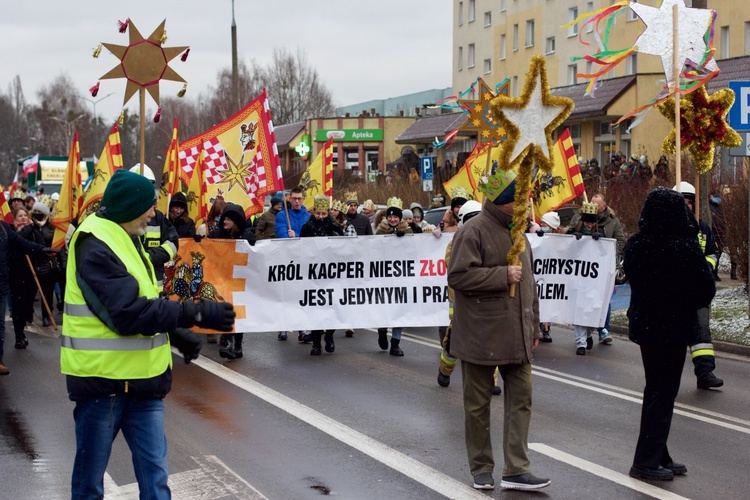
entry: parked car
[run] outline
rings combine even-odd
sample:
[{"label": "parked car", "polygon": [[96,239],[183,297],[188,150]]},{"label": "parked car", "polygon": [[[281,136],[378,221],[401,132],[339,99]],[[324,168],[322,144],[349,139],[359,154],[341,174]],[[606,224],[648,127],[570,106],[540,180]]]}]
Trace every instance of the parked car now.
[{"label": "parked car", "polygon": [[440,222],[443,218],[447,209],[451,208],[448,206],[444,206],[427,210],[424,215],[424,220],[431,225],[438,226]]}]

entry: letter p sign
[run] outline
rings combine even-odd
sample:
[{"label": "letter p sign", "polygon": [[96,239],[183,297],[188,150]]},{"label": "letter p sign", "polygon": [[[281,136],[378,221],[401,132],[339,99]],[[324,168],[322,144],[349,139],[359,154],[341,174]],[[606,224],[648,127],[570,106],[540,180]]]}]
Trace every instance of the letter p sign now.
[{"label": "letter p sign", "polygon": [[730,81],[729,86],[735,93],[735,101],[729,113],[729,122],[732,128],[739,132],[750,132],[750,81]]}]

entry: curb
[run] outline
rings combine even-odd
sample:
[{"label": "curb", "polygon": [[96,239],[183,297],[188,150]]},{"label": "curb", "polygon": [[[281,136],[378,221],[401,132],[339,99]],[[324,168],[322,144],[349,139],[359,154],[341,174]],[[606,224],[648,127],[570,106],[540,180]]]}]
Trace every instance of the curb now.
[{"label": "curb", "polygon": [[[715,340],[713,343],[715,351],[748,357],[750,357],[750,346]],[[609,331],[618,335],[623,336],[625,340],[627,340],[629,331],[628,327],[619,325],[610,325]]]}]

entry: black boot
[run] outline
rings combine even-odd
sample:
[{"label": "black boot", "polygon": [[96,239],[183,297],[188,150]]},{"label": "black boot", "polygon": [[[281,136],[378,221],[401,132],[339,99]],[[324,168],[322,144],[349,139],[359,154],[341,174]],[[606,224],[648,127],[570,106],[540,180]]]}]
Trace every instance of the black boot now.
[{"label": "black boot", "polygon": [[329,353],[333,353],[335,351],[335,347],[333,337],[334,331],[326,331],[325,334],[324,338],[325,342],[325,351]]},{"label": "black boot", "polygon": [[242,345],[244,333],[238,333],[234,335],[234,353],[236,358],[238,359],[243,357]]},{"label": "black boot", "polygon": [[387,328],[379,328],[378,331],[378,343],[379,347],[383,350],[388,350]]},{"label": "black boot", "polygon": [[315,330],[311,332],[310,337],[312,341],[311,355],[316,355],[316,356],[321,354],[321,342],[322,330]]},{"label": "black boot", "polygon": [[229,359],[230,360],[235,359],[234,345],[234,340],[233,335],[223,335],[226,342],[226,346],[220,347],[219,354],[221,358]]},{"label": "black boot", "polygon": [[390,355],[397,356],[404,356],[404,355],[403,351],[399,348],[400,339],[393,339],[392,337],[391,342]]},{"label": "black boot", "polygon": [[704,372],[697,375],[697,389],[706,389],[717,388],[723,386],[723,380],[715,376],[713,372]]}]

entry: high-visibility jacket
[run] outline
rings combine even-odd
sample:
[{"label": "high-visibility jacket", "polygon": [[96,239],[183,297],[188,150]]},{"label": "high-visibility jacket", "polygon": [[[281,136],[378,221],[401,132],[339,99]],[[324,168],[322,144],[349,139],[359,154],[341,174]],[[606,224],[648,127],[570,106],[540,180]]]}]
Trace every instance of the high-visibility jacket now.
[{"label": "high-visibility jacket", "polygon": [[85,220],[73,236],[70,246],[70,255],[67,270],[65,306],[61,340],[61,370],[64,374],[82,377],[99,377],[120,380],[152,378],[162,374],[171,366],[172,361],[169,340],[166,333],[158,333],[152,336],[136,335],[120,336],[92,312],[85,300],[76,277],[76,242],[82,234],[91,233],[111,249],[123,263],[128,271],[138,282],[140,296],[150,299],[158,299],[159,292],[155,281],[153,268],[145,251],[134,244],[131,238],[120,225],[93,214]]}]

